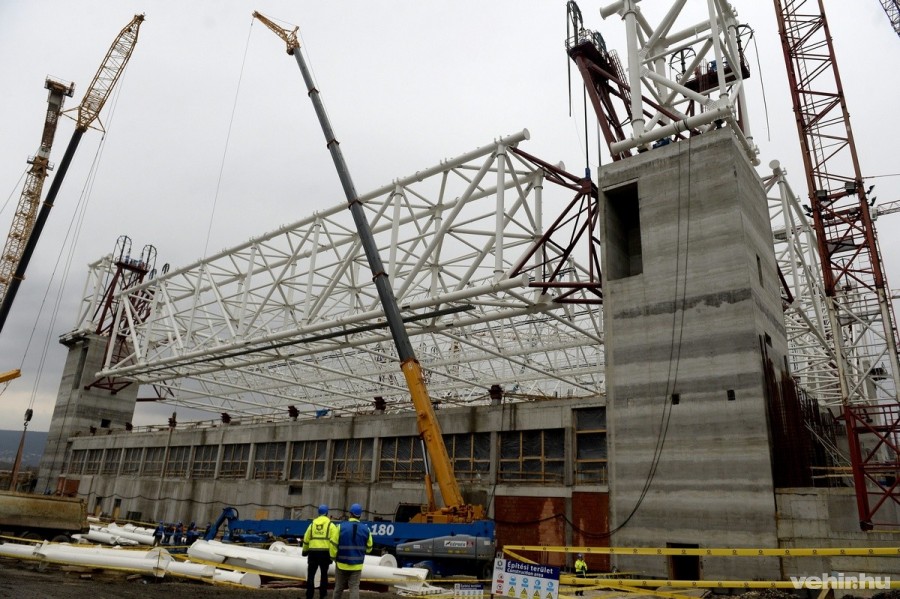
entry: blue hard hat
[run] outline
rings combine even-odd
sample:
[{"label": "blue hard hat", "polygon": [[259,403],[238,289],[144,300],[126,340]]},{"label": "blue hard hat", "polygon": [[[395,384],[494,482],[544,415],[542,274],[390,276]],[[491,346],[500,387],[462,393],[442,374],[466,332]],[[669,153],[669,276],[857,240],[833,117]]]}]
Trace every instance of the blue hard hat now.
[{"label": "blue hard hat", "polygon": [[324,515],[328,513],[329,511],[329,507],[325,504],[321,504],[318,508],[318,512],[320,515]]},{"label": "blue hard hat", "polygon": [[350,514],[357,517],[361,516],[362,512],[362,507],[359,503],[355,503],[351,505],[349,510]]}]

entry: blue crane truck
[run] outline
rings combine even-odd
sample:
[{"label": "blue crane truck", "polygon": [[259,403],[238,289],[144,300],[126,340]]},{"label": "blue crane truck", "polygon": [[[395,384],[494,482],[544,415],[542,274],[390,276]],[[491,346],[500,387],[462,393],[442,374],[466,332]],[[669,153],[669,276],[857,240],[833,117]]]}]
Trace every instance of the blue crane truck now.
[{"label": "blue crane truck", "polygon": [[[485,578],[490,575],[496,550],[494,521],[490,520],[477,520],[469,523],[427,523],[384,521],[365,521],[372,533],[375,550],[389,553],[397,557],[398,567],[418,567],[427,569],[433,576],[451,576],[464,575]],[[222,537],[222,541],[240,543],[263,543],[278,539],[300,544],[310,521],[285,519],[265,520],[241,519],[236,508],[226,507],[215,523],[211,525],[204,536],[207,541],[215,538],[223,524],[227,525]]]}]

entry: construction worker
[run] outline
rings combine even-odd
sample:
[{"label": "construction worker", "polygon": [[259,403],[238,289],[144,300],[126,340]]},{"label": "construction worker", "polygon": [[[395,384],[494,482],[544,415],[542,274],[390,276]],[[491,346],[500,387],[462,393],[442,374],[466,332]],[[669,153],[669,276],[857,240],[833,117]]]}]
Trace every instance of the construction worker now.
[{"label": "construction worker", "polygon": [[371,533],[367,525],[358,521],[362,514],[362,508],[357,502],[350,506],[350,519],[335,526],[332,531],[330,553],[335,562],[335,585],[333,599],[341,599],[344,590],[349,589],[350,599],[359,599],[359,588],[365,553],[370,553],[373,546],[373,541]]},{"label": "construction worker", "polygon": [[328,570],[331,563],[331,557],[330,553],[332,529],[336,528],[328,516],[329,508],[325,503],[318,507],[318,516],[311,522],[304,535],[302,546],[302,553],[307,556],[306,599],[313,599],[315,588],[315,577],[318,570],[320,576],[319,583],[319,599],[326,599],[328,584]]},{"label": "construction worker", "polygon": [[158,526],[156,528],[153,533],[154,541],[154,546],[162,545],[165,534],[165,527],[163,522],[159,522]]},{"label": "construction worker", "polygon": [[[579,578],[587,578],[587,565],[584,559],[583,554],[579,553],[576,560],[574,565],[575,569],[576,576]],[[585,591],[579,590],[583,587],[578,587],[580,589],[575,591],[575,596],[583,596]]]}]

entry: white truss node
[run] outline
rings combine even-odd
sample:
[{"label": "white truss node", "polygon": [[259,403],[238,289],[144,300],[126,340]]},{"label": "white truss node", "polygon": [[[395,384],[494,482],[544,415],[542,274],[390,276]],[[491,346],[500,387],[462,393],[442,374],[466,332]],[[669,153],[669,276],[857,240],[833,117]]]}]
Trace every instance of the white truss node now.
[{"label": "white truss node", "polygon": [[749,74],[740,44],[740,23],[732,6],[723,0],[707,0],[707,19],[697,22],[684,23],[683,12],[688,0],[676,0],[654,28],[640,9],[640,0],[619,0],[599,9],[604,20],[616,14],[625,22],[627,49],[627,94],[621,94],[626,102],[632,136],[609,145],[614,156],[635,148],[648,149],[653,144],[688,131],[700,133],[726,124],[732,128],[751,161],[759,165],[758,150],[753,141],[745,108],[744,80]]},{"label": "white truss node", "polygon": [[[127,337],[128,355],[108,353],[101,377],[156,385],[169,403],[216,412],[251,416],[285,412],[291,404],[307,414],[372,409],[373,397],[384,397],[389,409],[410,409],[408,394],[367,263],[346,204],[341,204],[120,293],[114,329]],[[529,137],[525,130],[392,183],[361,197],[434,403],[444,404],[489,402],[488,389],[498,383],[511,398],[595,397],[604,393],[602,313],[594,306],[555,303],[553,296],[530,287],[526,277],[508,277],[518,261],[542,234],[542,213],[548,201],[569,192],[545,183],[543,171],[508,150]],[[575,251],[567,276],[575,283],[589,278]],[[91,309],[83,309],[77,328],[92,330]],[[95,301],[90,282],[85,294],[85,306]],[[90,281],[103,277],[93,272]]]}]

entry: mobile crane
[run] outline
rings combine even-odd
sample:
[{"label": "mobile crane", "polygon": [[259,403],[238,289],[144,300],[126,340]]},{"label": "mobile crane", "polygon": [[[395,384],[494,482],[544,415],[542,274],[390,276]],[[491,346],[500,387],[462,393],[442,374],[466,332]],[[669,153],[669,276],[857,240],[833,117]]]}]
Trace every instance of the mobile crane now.
[{"label": "mobile crane", "polygon": [[[4,250],[5,268],[13,273],[9,274],[0,275],[0,284],[5,285],[0,302],[0,332],[4,325],[39,238],[82,136],[98,117],[130,58],[136,43],[140,26],[144,19],[144,14],[136,16],[123,28],[109,49],[77,110],[76,125],[68,146],[36,219],[32,215],[33,225],[29,228],[22,247],[16,249],[15,254],[8,260]],[[35,192],[26,190],[22,195],[29,194],[28,201],[36,205],[40,197],[40,188]],[[16,223],[9,239],[17,231]],[[17,245],[23,240],[17,240]]]},{"label": "mobile crane", "polygon": [[[427,505],[406,522],[370,522],[375,544],[396,555],[400,566],[417,565],[440,575],[465,573],[483,575],[490,570],[495,551],[494,522],[486,519],[484,506],[466,503],[462,496],[426,386],[421,366],[416,357],[370,227],[323,104],[301,52],[295,26],[292,30],[282,28],[258,12],[252,15],[285,42],[288,54],[294,56],[299,67],[321,126],[372,274],[417,416],[417,428],[425,450],[425,486]],[[228,518],[229,530],[240,531],[267,532],[284,538],[301,538],[309,522],[288,520],[244,521]],[[443,507],[438,507],[433,488],[433,480],[439,486]]]},{"label": "mobile crane", "polygon": [[466,503],[462,496],[425,383],[421,366],[416,357],[402,319],[397,301],[391,288],[372,233],[339,145],[310,72],[299,49],[300,45],[296,34],[298,27],[288,31],[257,12],[252,15],[282,39],[286,43],[287,53],[294,57],[299,67],[318,118],[345,194],[346,199],[370,267],[387,322],[396,346],[401,366],[417,416],[417,425],[445,506],[438,509],[434,495],[431,475],[426,464],[425,484],[428,503],[427,509],[412,518],[410,522],[435,523],[473,522],[484,518],[484,507]]}]

